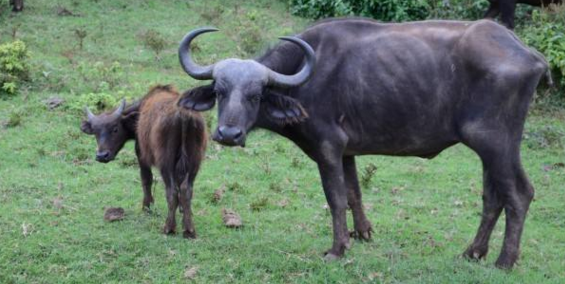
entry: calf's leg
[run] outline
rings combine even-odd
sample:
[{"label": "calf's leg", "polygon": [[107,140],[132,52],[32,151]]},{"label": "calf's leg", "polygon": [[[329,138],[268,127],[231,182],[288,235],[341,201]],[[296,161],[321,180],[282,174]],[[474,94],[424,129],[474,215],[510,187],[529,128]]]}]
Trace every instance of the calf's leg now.
[{"label": "calf's leg", "polygon": [[372,231],[371,225],[364,212],[362,200],[362,194],[359,186],[354,156],[343,157],[343,168],[345,180],[345,185],[347,189],[347,198],[348,204],[352,211],[354,224],[354,229],[352,236],[361,240],[370,240]]},{"label": "calf's leg", "polygon": [[163,231],[166,234],[172,234],[176,233],[176,221],[175,216],[178,205],[178,193],[175,187],[175,184],[172,179],[171,175],[168,174],[168,172],[162,172],[163,180],[165,184],[166,197],[168,206],[168,214]]},{"label": "calf's leg", "polygon": [[179,188],[179,199],[181,206],[183,209],[183,237],[188,238],[196,238],[196,233],[192,219],[191,202],[192,197],[193,193],[192,179],[190,179],[187,174],[187,178],[184,179]]},{"label": "calf's leg", "polygon": [[142,203],[142,208],[145,212],[150,210],[150,205],[154,203],[154,201],[151,190],[153,182],[153,177],[150,166],[146,165],[141,159],[141,154],[139,149],[139,145],[136,144],[135,148],[139,166],[140,170],[140,175],[142,183],[142,187],[144,195]]}]

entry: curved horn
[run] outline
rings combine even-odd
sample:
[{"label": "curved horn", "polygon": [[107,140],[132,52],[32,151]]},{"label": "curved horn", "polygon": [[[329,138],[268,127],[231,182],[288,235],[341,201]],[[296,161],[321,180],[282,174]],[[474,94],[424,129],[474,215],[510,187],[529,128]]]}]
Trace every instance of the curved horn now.
[{"label": "curved horn", "polygon": [[125,98],[123,99],[122,100],[120,106],[113,112],[112,117],[115,118],[121,117],[122,114],[125,108],[126,102]]},{"label": "curved horn", "polygon": [[219,31],[215,28],[200,28],[192,31],[187,34],[183,39],[180,44],[178,52],[181,65],[186,73],[195,79],[202,80],[212,79],[212,72],[215,65],[202,66],[198,65],[192,60],[191,56],[190,45],[192,40],[199,35],[205,33]]},{"label": "curved horn", "polygon": [[296,37],[280,37],[281,40],[289,41],[296,44],[302,48],[305,53],[306,59],[306,63],[300,72],[296,74],[292,75],[284,75],[271,70],[269,70],[269,85],[274,86],[285,88],[295,87],[300,85],[304,83],[309,79],[313,72],[314,66],[315,68],[316,59],[314,51],[310,45],[301,39]]},{"label": "curved horn", "polygon": [[88,115],[87,116],[88,121],[91,121],[97,117],[91,112],[87,106],[86,106],[84,110],[86,111],[84,112]]}]

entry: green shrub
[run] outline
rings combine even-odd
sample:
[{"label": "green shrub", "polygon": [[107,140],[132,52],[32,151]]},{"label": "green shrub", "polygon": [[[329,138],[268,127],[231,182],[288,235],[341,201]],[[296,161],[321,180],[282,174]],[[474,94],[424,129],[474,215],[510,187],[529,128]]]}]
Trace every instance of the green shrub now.
[{"label": "green shrub", "polygon": [[115,89],[123,81],[125,74],[121,65],[119,62],[114,62],[110,64],[98,61],[94,63],[90,62],[82,62],[78,64],[77,69],[79,76],[77,79],[81,80],[72,84],[78,93],[94,92],[94,93],[110,91]]},{"label": "green shrub", "polygon": [[432,6],[430,3],[436,1],[420,0],[414,0],[410,1],[400,0],[289,0],[291,13],[305,17],[316,19],[329,17],[354,15],[374,18],[383,21],[400,21],[419,20],[426,19],[430,13]]},{"label": "green shrub", "polygon": [[532,14],[532,19],[530,23],[517,31],[520,36],[526,45],[530,46],[535,48],[543,54],[548,62],[552,71],[553,78],[557,87],[562,90],[565,88],[565,6],[551,6],[547,9],[542,9],[534,10]]},{"label": "green shrub", "polygon": [[0,45],[0,95],[5,94],[14,94],[17,92],[19,84],[24,81],[29,79],[29,66],[27,62],[29,55],[25,43],[19,40],[13,42]]},{"label": "green shrub", "polygon": [[145,47],[153,51],[157,60],[160,60],[160,55],[162,51],[166,48],[168,42],[167,41],[163,34],[155,30],[151,29],[149,29],[140,35],[140,37]]},{"label": "green shrub", "polygon": [[468,20],[481,19],[487,10],[489,5],[488,0],[439,0],[435,1],[428,1],[430,4],[430,11],[427,18],[436,19]]},{"label": "green shrub", "polygon": [[120,102],[121,98],[125,97],[125,92],[119,91],[114,95],[105,92],[97,93],[89,93],[81,95],[72,100],[65,105],[65,109],[75,114],[82,115],[84,111],[85,106],[88,106],[91,111],[96,114],[105,111],[115,108]]}]

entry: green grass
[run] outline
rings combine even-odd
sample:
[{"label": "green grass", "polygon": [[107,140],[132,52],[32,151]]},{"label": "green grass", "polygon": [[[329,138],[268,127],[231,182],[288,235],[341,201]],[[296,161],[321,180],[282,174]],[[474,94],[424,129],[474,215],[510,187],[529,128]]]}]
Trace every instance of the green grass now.
[{"label": "green grass", "polygon": [[[88,78],[77,72],[77,66],[119,62],[123,69],[115,87],[104,91],[115,96],[140,97],[153,83],[173,83],[182,90],[199,84],[182,73],[176,55],[177,43],[187,31],[198,26],[213,24],[223,31],[198,40],[200,63],[233,56],[245,56],[249,38],[243,39],[246,28],[261,30],[262,44],[274,43],[277,36],[291,34],[305,26],[305,21],[288,15],[283,1],[207,1],[207,5],[194,1],[26,1],[26,11],[12,16],[3,0],[0,4],[0,44],[11,40],[13,28],[18,27],[16,37],[25,41],[32,53],[33,80],[17,95],[0,99],[0,279],[0,283],[157,283],[186,282],[185,272],[196,266],[195,283],[563,283],[565,276],[565,168],[553,165],[564,162],[565,112],[533,112],[528,120],[522,154],[525,167],[537,191],[527,221],[522,243],[522,256],[517,267],[511,272],[500,271],[493,266],[501,246],[504,225],[503,218],[493,234],[491,252],[485,261],[472,263],[458,257],[474,237],[480,219],[482,178],[480,161],[474,153],[461,145],[450,148],[433,160],[373,156],[358,158],[359,173],[372,164],[378,168],[363,190],[367,213],[374,226],[373,242],[355,243],[342,260],[325,264],[320,254],[331,246],[331,222],[315,165],[289,141],[263,131],[252,133],[245,148],[225,148],[211,142],[206,159],[196,183],[193,208],[198,240],[185,240],[179,235],[166,237],[160,233],[165,220],[166,206],[162,182],[157,182],[154,191],[156,202],[152,215],[141,212],[142,191],[131,142],[112,164],[100,164],[93,161],[96,145],[94,139],[79,132],[81,113],[67,106],[79,102],[82,94],[96,91],[98,77]],[[157,31],[169,40],[158,61],[138,36],[150,29]],[[237,230],[225,228],[221,220],[221,208],[233,209],[241,215],[245,226]],[[125,208],[126,216],[122,222],[108,223],[103,221],[104,207]],[[50,112],[42,101],[54,95],[65,98],[65,105]],[[67,8],[81,17],[59,17],[57,13],[58,6]],[[79,50],[75,29],[87,30],[83,48]],[[219,202],[212,201],[213,192],[222,186],[227,189]],[[218,18],[210,18],[217,6],[224,7]]]}]

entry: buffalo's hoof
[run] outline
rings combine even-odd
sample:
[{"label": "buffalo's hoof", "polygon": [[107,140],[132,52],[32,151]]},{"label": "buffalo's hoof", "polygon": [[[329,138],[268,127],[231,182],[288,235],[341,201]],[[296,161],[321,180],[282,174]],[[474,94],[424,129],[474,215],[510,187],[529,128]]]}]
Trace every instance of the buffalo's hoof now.
[{"label": "buffalo's hoof", "polygon": [[194,230],[190,231],[189,230],[185,230],[184,232],[183,230],[183,237],[187,239],[196,239],[197,237],[196,232]]},{"label": "buffalo's hoof", "polygon": [[370,241],[372,237],[372,228],[369,227],[368,229],[364,230],[359,230],[351,231],[350,233],[350,237],[362,241]]},{"label": "buffalo's hoof", "polygon": [[485,258],[488,252],[488,248],[476,248],[470,247],[464,252],[463,257],[464,257],[469,260],[472,260],[477,261]]}]

